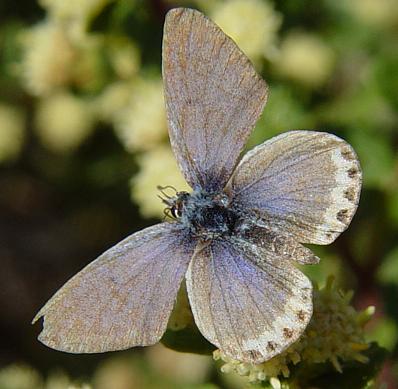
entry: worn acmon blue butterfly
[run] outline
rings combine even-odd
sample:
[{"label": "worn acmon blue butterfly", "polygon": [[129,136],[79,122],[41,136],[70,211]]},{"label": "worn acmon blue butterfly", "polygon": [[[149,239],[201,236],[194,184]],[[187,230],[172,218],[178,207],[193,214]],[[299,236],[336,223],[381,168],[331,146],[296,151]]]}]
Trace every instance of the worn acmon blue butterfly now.
[{"label": "worn acmon blue butterfly", "polygon": [[203,336],[233,359],[253,363],[260,363],[283,351],[302,334],[312,315],[312,284],[294,264],[315,264],[319,260],[304,244],[330,244],[348,226],[357,208],[361,185],[361,171],[357,157],[351,146],[341,139],[328,133],[309,131],[291,131],[273,138],[250,151],[239,161],[240,153],[267,101],[267,86],[235,43],[199,11],[179,8],[170,11],[166,17],[163,46],[163,74],[167,115],[171,144],[181,170],[192,189],[191,193],[181,192],[166,201],[175,219],[152,226],[128,237],[107,251],[72,278],[42,308],[33,321],[44,316],[44,327],[38,339],[54,349],[75,353],[94,353],[154,344],[159,341],[165,331],[180,285],[185,279],[190,304],[196,324]]}]

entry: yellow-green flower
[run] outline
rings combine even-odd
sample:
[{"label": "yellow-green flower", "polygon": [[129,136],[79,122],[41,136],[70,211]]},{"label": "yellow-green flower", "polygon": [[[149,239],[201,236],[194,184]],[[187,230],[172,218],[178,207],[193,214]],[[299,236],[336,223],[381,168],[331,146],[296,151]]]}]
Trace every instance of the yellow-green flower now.
[{"label": "yellow-green flower", "polygon": [[140,54],[139,50],[133,42],[129,38],[122,36],[117,37],[112,37],[108,40],[106,42],[110,62],[116,75],[121,79],[129,79],[137,74],[140,67]]},{"label": "yellow-green flower", "polygon": [[190,325],[194,325],[194,320],[193,315],[191,310],[187,293],[186,286],[185,282],[183,282],[178,293],[176,301],[171,315],[168,322],[167,328],[175,331],[179,331],[185,328]]},{"label": "yellow-green flower", "polygon": [[69,83],[73,75],[74,63],[77,57],[77,53],[68,35],[61,25],[47,20],[26,31],[23,37],[23,44],[24,52],[21,67],[21,73],[26,89],[34,95],[45,95]]},{"label": "yellow-green flower", "polygon": [[128,105],[134,88],[134,82],[124,81],[118,81],[107,85],[97,97],[93,101],[93,108],[97,117],[106,122],[111,123],[119,123],[120,118]]},{"label": "yellow-green flower", "polygon": [[258,0],[234,0],[230,1],[217,3],[215,7],[210,14],[213,21],[220,26],[225,33],[233,38],[237,44],[251,60],[255,62],[264,57],[272,57],[275,53],[275,42],[277,37],[277,33],[282,21],[281,15],[275,11],[270,2]]},{"label": "yellow-green flower", "polygon": [[167,139],[167,127],[163,96],[163,85],[160,78],[141,78],[134,81],[134,87],[131,92],[130,100],[125,109],[120,113],[120,117],[116,124],[116,132],[126,149],[130,151],[147,150],[157,146],[162,141]]},{"label": "yellow-green flower", "polygon": [[395,0],[344,0],[341,5],[347,9],[354,17],[365,24],[383,29],[396,26],[398,25],[398,18],[397,5]]},{"label": "yellow-green flower", "polygon": [[5,104],[0,104],[0,163],[4,161],[14,160],[18,156],[23,144],[25,136],[25,118],[21,110]]},{"label": "yellow-green flower", "polygon": [[57,153],[61,153],[70,152],[81,144],[90,134],[94,124],[94,119],[89,105],[85,101],[66,92],[61,92],[42,99],[39,103],[36,112],[35,123],[36,131],[43,145],[50,150]]},{"label": "yellow-green flower", "polygon": [[3,367],[0,371],[0,387],[10,389],[28,389],[43,388],[43,382],[42,378],[38,372],[29,366],[20,364],[16,364]]},{"label": "yellow-green flower", "polygon": [[83,1],[79,0],[71,0],[67,1],[61,0],[39,0],[40,5],[47,10],[48,13],[53,17],[57,19],[63,20],[67,20],[73,18],[78,18],[85,19],[94,14],[104,7],[108,3],[112,0],[87,0]]},{"label": "yellow-green flower", "polygon": [[211,366],[212,361],[211,357],[207,356],[188,353],[181,353],[167,348],[161,344],[158,344],[146,350],[146,356],[150,366],[162,376],[165,378],[179,383],[181,388],[192,387],[196,388],[199,383],[205,382]]},{"label": "yellow-green flower", "polygon": [[87,23],[104,8],[106,4],[114,0],[66,0],[39,0],[40,5],[47,11],[48,17],[57,22],[60,22],[66,26],[67,26],[69,32],[75,36],[82,34],[86,28]]},{"label": "yellow-green flower", "polygon": [[159,193],[157,186],[171,185],[179,191],[190,190],[178,167],[174,156],[169,146],[161,145],[140,155],[138,159],[140,170],[131,180],[131,189],[132,199],[139,205],[141,214],[145,217],[164,217],[163,213],[165,206],[158,197]]},{"label": "yellow-green flower", "polygon": [[39,372],[29,366],[22,364],[14,364],[2,368],[0,371],[0,388],[9,389],[92,389],[91,385],[84,383],[74,383],[67,374],[61,371],[57,371],[51,372],[47,379],[43,379]]},{"label": "yellow-green flower", "polygon": [[85,34],[73,38],[74,46],[76,50],[76,62],[74,65],[70,84],[79,90],[90,94],[97,93],[102,90],[104,86],[108,81],[108,65],[104,57],[104,46],[102,37],[97,35],[89,34]]},{"label": "yellow-green flower", "polygon": [[101,363],[95,372],[93,378],[93,386],[97,389],[120,388],[140,388],[145,387],[145,380],[143,374],[137,368],[131,360],[125,357],[121,356],[107,359]]},{"label": "yellow-green flower", "polygon": [[274,67],[276,72],[285,77],[311,87],[316,87],[322,85],[329,77],[333,71],[334,61],[334,53],[332,49],[316,35],[302,32],[292,32],[282,41],[279,53],[277,58],[274,62]]}]

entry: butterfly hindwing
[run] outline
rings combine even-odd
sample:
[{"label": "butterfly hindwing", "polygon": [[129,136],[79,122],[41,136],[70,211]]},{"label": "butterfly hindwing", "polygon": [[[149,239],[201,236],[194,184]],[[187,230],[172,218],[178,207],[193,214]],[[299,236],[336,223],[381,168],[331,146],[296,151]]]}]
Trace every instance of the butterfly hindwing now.
[{"label": "butterfly hindwing", "polygon": [[231,174],[242,149],[264,107],[267,97],[267,85],[256,72],[247,58],[230,38],[225,35],[217,26],[197,10],[177,8],[168,12],[165,23],[163,46],[163,73],[166,107],[171,144],[180,167],[188,183],[195,189],[202,188],[209,191],[222,190]]},{"label": "butterfly hindwing", "polygon": [[192,255],[193,242],[188,240],[180,226],[174,223],[162,223],[143,230],[128,237],[104,253],[72,278],[52,297],[36,316],[35,321],[44,316],[43,330],[38,337],[43,343],[54,349],[75,353],[92,353],[124,349],[156,343],[164,333],[178,290]]},{"label": "butterfly hindwing", "polygon": [[293,261],[300,264],[315,264],[319,263],[319,258],[308,248],[299,243],[295,238],[290,235],[285,231],[280,231],[258,220],[251,223],[250,228],[245,228],[242,237],[252,243],[274,253],[274,255],[279,256],[281,259]]},{"label": "butterfly hindwing", "polygon": [[292,262],[271,251],[240,238],[231,238],[215,240],[205,246],[194,255],[187,272],[187,290],[195,321],[201,333],[227,355],[236,360],[252,363],[260,363],[282,352],[302,334],[312,315],[312,287],[310,281],[298,270],[293,266]]}]

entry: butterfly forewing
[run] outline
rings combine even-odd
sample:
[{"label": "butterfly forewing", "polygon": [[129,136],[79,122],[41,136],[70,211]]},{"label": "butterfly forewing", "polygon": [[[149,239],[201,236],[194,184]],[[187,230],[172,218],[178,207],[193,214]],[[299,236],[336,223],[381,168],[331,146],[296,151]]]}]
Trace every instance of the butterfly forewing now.
[{"label": "butterfly forewing", "polygon": [[231,237],[227,240],[217,240],[199,250],[193,257],[187,273],[187,289],[196,324],[205,337],[233,359],[251,363],[259,363],[269,359],[282,351],[297,339],[302,334],[312,314],[312,289],[310,281],[288,261],[284,260],[273,252],[241,239]]},{"label": "butterfly forewing", "polygon": [[335,240],[338,235],[347,228],[357,208],[361,186],[361,169],[356,155],[351,146],[341,139],[331,134],[311,131],[291,131],[270,139],[245,155],[236,169],[226,189],[235,204],[251,210],[262,219],[283,231],[288,232],[302,243],[328,244]]},{"label": "butterfly forewing", "polygon": [[173,149],[181,169],[191,187],[214,191],[222,189],[231,175],[239,155],[266,102],[267,96],[267,85],[257,74],[249,61],[232,40],[225,35],[218,27],[197,10],[179,8],[172,10],[167,14],[164,30],[163,51],[163,74],[166,106],[170,138]]},{"label": "butterfly forewing", "polygon": [[123,349],[157,343],[163,334],[181,282],[184,276],[193,251],[194,243],[186,238],[184,231],[176,223],[163,223],[143,230],[128,237],[104,253],[65,284],[47,303],[36,316],[34,321],[44,316],[44,324],[39,339],[48,346],[55,349],[76,353],[92,353]]}]

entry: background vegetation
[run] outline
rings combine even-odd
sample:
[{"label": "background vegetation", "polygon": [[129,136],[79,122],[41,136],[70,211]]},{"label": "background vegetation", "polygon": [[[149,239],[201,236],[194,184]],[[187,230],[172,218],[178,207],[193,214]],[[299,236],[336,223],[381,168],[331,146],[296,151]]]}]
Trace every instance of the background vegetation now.
[{"label": "background vegetation", "polygon": [[179,5],[196,7],[206,13],[234,38],[270,85],[270,100],[247,147],[253,146],[278,133],[292,129],[317,129],[334,133],[350,142],[358,154],[364,171],[364,186],[359,209],[348,231],[329,247],[315,248],[322,260],[320,265],[309,269],[310,278],[322,285],[330,274],[334,275],[339,286],[355,290],[353,305],[359,309],[374,305],[376,312],[366,328],[368,340],[375,340],[389,351],[377,385],[383,382],[392,389],[398,379],[398,180],[398,16],[395,0],[283,1],[251,0],[181,1],[141,0],[38,0],[0,1],[0,307],[1,311],[0,388],[64,388],[88,383],[100,388],[193,388],[242,387],[242,378],[218,373],[210,357],[177,353],[160,346],[114,354],[77,356],[51,351],[35,340],[40,326],[30,326],[31,318],[58,287],[101,252],[127,235],[161,218],[163,207],[156,195],[156,185],[171,184],[182,190],[185,186],[169,148],[163,104],[161,74],[161,44],[164,15],[169,8]]}]

